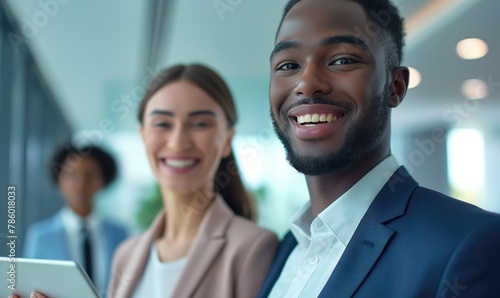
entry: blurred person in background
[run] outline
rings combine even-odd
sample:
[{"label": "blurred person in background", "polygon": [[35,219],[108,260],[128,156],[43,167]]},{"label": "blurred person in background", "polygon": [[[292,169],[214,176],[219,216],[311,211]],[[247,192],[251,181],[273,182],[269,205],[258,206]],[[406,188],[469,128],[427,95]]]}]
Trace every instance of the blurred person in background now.
[{"label": "blurred person in background", "polygon": [[126,229],[119,225],[105,218],[99,216],[93,209],[93,199],[98,192],[109,185],[115,179],[117,172],[117,166],[111,155],[98,147],[91,145],[79,147],[68,144],[61,147],[54,155],[50,167],[53,180],[57,185],[65,201],[65,205],[54,216],[33,224],[28,228],[24,250],[24,258],[63,260],[73,260],[81,264],[100,293],[106,290],[109,280],[112,256],[118,244],[127,237]]}]

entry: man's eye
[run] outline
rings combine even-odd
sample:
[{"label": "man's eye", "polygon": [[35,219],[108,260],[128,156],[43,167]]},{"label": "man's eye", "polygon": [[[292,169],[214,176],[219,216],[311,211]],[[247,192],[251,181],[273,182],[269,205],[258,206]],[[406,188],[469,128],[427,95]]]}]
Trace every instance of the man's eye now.
[{"label": "man's eye", "polygon": [[298,69],[299,67],[299,65],[295,63],[293,63],[287,62],[289,63],[284,63],[279,65],[277,68],[277,70],[289,70]]},{"label": "man's eye", "polygon": [[357,62],[353,59],[347,58],[340,58],[335,60],[330,64],[335,65],[345,65]]}]

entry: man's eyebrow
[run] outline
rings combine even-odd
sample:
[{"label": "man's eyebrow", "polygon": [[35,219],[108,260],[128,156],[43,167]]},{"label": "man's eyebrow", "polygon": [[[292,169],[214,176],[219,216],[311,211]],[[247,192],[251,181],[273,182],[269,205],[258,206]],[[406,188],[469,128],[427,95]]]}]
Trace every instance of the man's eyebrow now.
[{"label": "man's eyebrow", "polygon": [[351,35],[343,35],[341,36],[334,36],[327,38],[323,39],[320,44],[323,46],[335,45],[342,44],[350,44],[368,52],[371,52],[367,44],[361,39],[355,36]]},{"label": "man's eyebrow", "polygon": [[276,45],[271,53],[270,58],[272,61],[273,56],[279,52],[284,50],[297,48],[300,47],[300,43],[296,41],[281,41]]},{"label": "man's eyebrow", "polygon": [[[361,39],[353,35],[343,35],[341,36],[334,36],[323,39],[320,43],[320,45],[325,46],[343,44],[350,44],[355,46],[361,49],[371,53],[370,49],[366,43]],[[271,53],[270,58],[272,61],[273,56],[279,52],[285,50],[299,48],[301,43],[297,41],[282,41],[277,44]]]}]

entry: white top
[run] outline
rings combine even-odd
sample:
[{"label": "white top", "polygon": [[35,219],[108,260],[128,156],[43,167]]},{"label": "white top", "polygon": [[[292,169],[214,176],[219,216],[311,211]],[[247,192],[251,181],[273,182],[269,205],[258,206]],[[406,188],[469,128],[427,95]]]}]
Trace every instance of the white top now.
[{"label": "white top", "polygon": [[61,209],[61,218],[67,238],[67,245],[69,252],[69,257],[80,264],[84,264],[83,239],[83,230],[84,220],[90,237],[92,253],[93,282],[97,290],[98,289],[104,289],[108,286],[105,285],[106,276],[105,259],[105,250],[104,243],[99,239],[99,235],[101,235],[101,223],[99,219],[95,214],[91,214],[84,218],[83,218],[66,206]]},{"label": "white top", "polygon": [[400,167],[395,157],[391,155],[384,160],[368,173],[345,193],[319,214],[317,218],[313,218],[310,201],[290,219],[290,228],[298,244],[291,253],[280,275],[271,292],[269,297],[285,297],[289,298],[298,297],[318,297],[334,270],[359,224],[375,197],[395,171]]},{"label": "white top", "polygon": [[171,297],[176,285],[185,266],[188,258],[184,258],[169,262],[161,262],[159,258],[157,248],[153,242],[145,269],[141,278],[137,286],[133,297],[139,298],[148,297],[159,297],[163,298],[167,297]]}]

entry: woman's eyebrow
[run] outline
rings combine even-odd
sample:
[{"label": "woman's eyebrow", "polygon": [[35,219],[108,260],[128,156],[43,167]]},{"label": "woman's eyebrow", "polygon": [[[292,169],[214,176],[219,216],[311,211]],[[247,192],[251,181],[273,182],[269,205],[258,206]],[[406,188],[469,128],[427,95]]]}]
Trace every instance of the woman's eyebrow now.
[{"label": "woman's eyebrow", "polygon": [[209,110],[196,110],[198,111],[193,111],[188,113],[188,116],[192,116],[205,115],[210,115],[214,117],[218,117],[217,116],[213,111]]},{"label": "woman's eyebrow", "polygon": [[150,115],[155,115],[160,114],[158,115],[174,116],[174,113],[170,111],[164,110],[158,110],[156,109],[152,111],[151,110]]},{"label": "woman's eyebrow", "polygon": [[[214,117],[217,117],[216,113],[210,110],[196,110],[188,113],[188,115],[189,117],[202,115],[210,115]],[[156,109],[152,111],[151,110],[150,115],[163,115],[172,117],[176,114],[174,112],[167,110],[160,110]]]}]

